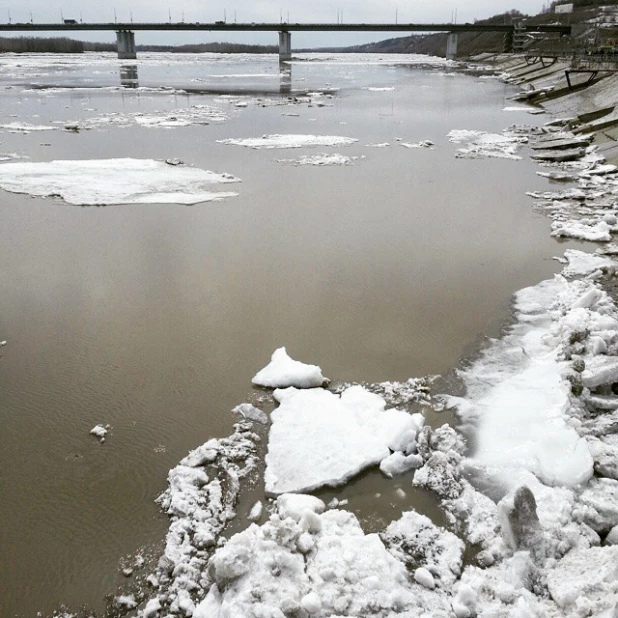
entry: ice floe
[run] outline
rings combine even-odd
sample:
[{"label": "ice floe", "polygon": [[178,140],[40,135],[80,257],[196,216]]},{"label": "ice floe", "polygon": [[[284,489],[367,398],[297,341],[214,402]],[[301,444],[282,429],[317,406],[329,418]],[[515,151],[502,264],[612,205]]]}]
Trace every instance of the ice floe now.
[{"label": "ice floe", "polygon": [[296,159],[277,159],[278,162],[287,163],[300,166],[304,165],[323,166],[345,166],[354,165],[352,164],[361,157],[353,156],[349,157],[338,153],[329,154],[325,153],[320,154],[302,156]]},{"label": "ice floe", "polygon": [[228,118],[228,114],[222,109],[210,105],[201,104],[183,108],[175,108],[171,110],[162,111],[125,113],[115,112],[96,117],[88,118],[62,123],[63,127],[67,130],[73,131],[93,129],[100,129],[108,127],[123,127],[138,126],[148,128],[160,128],[167,129],[200,125],[207,125],[213,122],[223,122]]},{"label": "ice floe", "polygon": [[0,129],[5,130],[10,132],[27,134],[36,131],[46,131],[55,130],[57,127],[46,125],[36,125],[28,123],[12,122],[10,123],[0,124]]},{"label": "ice floe", "polygon": [[108,428],[104,425],[98,424],[90,430],[90,434],[100,439],[101,442],[105,441],[105,438],[108,432]]},{"label": "ice floe", "polygon": [[400,146],[410,149],[428,148],[432,148],[435,144],[430,140],[420,140],[422,141],[411,143],[405,142],[401,142]]},{"label": "ice floe", "polygon": [[448,133],[449,141],[459,144],[466,143],[465,147],[458,149],[456,156],[459,158],[501,158],[517,160],[522,159],[517,153],[523,144],[528,143],[528,137],[511,132],[505,131],[501,134],[489,133],[481,131],[471,130],[453,130]]},{"label": "ice floe", "polygon": [[365,468],[378,464],[396,450],[408,454],[414,451],[416,434],[420,429],[422,418],[397,409],[387,409],[383,399],[360,386],[352,386],[338,395],[323,389],[298,390],[294,388],[276,390],[274,394],[280,405],[271,415],[272,424],[269,436],[265,475],[266,491],[271,494],[310,491],[319,487],[341,485]]},{"label": "ice floe", "polygon": [[289,387],[306,388],[310,388],[319,387],[324,385],[329,381],[322,375],[321,368],[315,365],[309,365],[293,359],[287,354],[285,347],[280,347],[272,354],[270,363],[256,374],[252,380],[253,384],[269,388],[285,388]]},{"label": "ice floe", "polygon": [[332,146],[336,147],[349,145],[359,140],[349,137],[321,135],[287,134],[273,134],[264,136],[257,138],[246,138],[240,139],[232,138],[221,140],[217,140],[218,143],[242,146],[258,149],[276,149],[297,148],[317,146]]},{"label": "ice floe", "polygon": [[262,424],[266,424],[268,421],[268,416],[261,410],[248,403],[238,405],[231,411],[240,415],[244,418],[248,420],[256,422]]},{"label": "ice floe", "polygon": [[76,205],[98,205],[156,203],[196,204],[201,202],[214,201],[238,195],[232,192],[216,192],[211,189],[221,184],[237,183],[239,179],[229,174],[214,172],[187,166],[170,166],[164,162],[147,159],[118,158],[113,159],[37,162],[23,162],[7,163],[0,166],[0,188],[15,193],[23,193],[39,197],[60,197],[66,202]]}]

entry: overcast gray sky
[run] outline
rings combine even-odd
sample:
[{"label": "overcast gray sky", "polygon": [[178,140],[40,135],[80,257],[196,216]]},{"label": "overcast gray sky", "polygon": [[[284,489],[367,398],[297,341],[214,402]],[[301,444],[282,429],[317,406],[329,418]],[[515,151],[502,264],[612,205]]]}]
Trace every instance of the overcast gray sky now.
[{"label": "overcast gray sky", "polygon": [[[206,22],[224,19],[241,22],[279,21],[302,22],[335,22],[342,19],[346,22],[395,22],[402,23],[451,22],[456,14],[458,23],[470,22],[515,8],[527,14],[537,14],[549,0],[287,0],[154,0],[0,0],[0,21],[5,22],[10,18],[12,23],[25,22],[59,22],[61,17],[81,19],[85,22],[114,22],[114,13],[118,21],[168,21],[171,15],[171,21]],[[226,41],[274,44],[278,41],[275,33],[163,33],[137,32],[136,43],[183,43],[205,41]],[[292,47],[311,47],[325,45],[346,45],[400,36],[384,34],[293,33]],[[80,33],[75,38],[103,41],[115,40],[114,33]]]}]

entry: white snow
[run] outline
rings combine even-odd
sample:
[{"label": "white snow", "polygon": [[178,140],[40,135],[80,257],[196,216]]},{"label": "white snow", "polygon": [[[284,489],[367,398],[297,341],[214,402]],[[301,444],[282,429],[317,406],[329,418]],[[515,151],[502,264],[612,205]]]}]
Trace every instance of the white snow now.
[{"label": "white snow", "polygon": [[393,87],[367,87],[366,90],[373,92],[380,92],[393,91],[396,89]]},{"label": "white snow", "polygon": [[183,165],[175,166],[168,165],[164,162],[147,159],[120,158],[116,159],[82,160],[62,160],[47,162],[23,162],[7,163],[0,166],[0,188],[15,193],[24,193],[39,197],[60,197],[70,204],[79,205],[103,205],[139,203],[163,203],[192,204],[218,200],[238,195],[231,192],[213,192],[212,188],[220,184],[237,183],[239,179],[227,174],[208,171]]},{"label": "white snow", "polygon": [[273,494],[309,491],[322,486],[334,486],[342,484],[365,468],[378,464],[389,456],[392,450],[398,450],[401,436],[411,431],[415,433],[418,427],[417,420],[407,413],[396,409],[385,409],[385,401],[379,396],[371,393],[360,386],[353,386],[343,391],[340,396],[323,389],[298,390],[293,388],[275,390],[274,396],[281,404],[271,415],[272,424],[269,437],[265,476],[266,492]]},{"label": "white snow", "polygon": [[257,138],[248,138],[238,139],[232,138],[221,140],[217,140],[218,143],[243,146],[258,149],[274,149],[297,148],[317,146],[331,146],[336,147],[349,145],[358,141],[357,139],[339,136],[294,134],[273,134],[264,136]]},{"label": "white snow", "polygon": [[310,388],[322,386],[328,381],[322,374],[320,367],[303,363],[292,359],[287,353],[285,347],[280,347],[272,354],[270,363],[256,374],[252,379],[252,383],[256,385],[271,388],[284,388],[292,386],[299,388]]}]

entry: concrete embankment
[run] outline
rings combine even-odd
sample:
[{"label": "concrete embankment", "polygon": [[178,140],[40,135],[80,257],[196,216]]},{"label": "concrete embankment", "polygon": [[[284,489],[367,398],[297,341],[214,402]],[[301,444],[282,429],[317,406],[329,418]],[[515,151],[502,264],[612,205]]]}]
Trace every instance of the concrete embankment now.
[{"label": "concrete embankment", "polygon": [[536,57],[513,55],[482,54],[473,58],[474,61],[492,65],[497,72],[505,74],[507,81],[521,87],[521,93],[514,98],[531,104],[554,115],[568,120],[567,126],[574,134],[579,135],[598,146],[598,151],[611,163],[618,163],[618,62],[588,62],[574,67],[570,59]]}]

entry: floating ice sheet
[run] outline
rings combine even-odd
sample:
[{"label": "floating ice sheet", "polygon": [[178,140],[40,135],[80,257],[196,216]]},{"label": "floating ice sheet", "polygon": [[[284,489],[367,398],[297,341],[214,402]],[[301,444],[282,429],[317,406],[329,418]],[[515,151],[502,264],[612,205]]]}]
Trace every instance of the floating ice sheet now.
[{"label": "floating ice sheet", "polygon": [[482,131],[468,130],[451,130],[448,135],[450,141],[454,143],[467,143],[465,147],[458,149],[456,157],[461,158],[502,158],[518,160],[522,157],[516,154],[521,145],[528,142],[528,138],[524,136],[514,134],[506,131],[501,134],[487,133]]},{"label": "floating ice sheet", "polygon": [[277,162],[287,163],[300,166],[306,165],[319,166],[346,166],[353,165],[355,161],[360,158],[355,156],[350,157],[336,153],[329,154],[325,153],[320,154],[302,156],[296,159],[278,159]]},{"label": "floating ice sheet", "polygon": [[123,127],[138,126],[148,128],[160,128],[167,129],[199,125],[207,125],[212,122],[224,122],[228,116],[221,108],[208,105],[200,104],[185,108],[175,108],[171,110],[162,111],[125,113],[117,112],[109,113],[101,116],[63,123],[65,130],[78,130],[99,129],[109,127]]},{"label": "floating ice sheet", "polygon": [[413,439],[418,429],[418,419],[403,411],[395,409],[385,409],[385,401],[379,396],[371,393],[360,386],[354,386],[345,390],[340,396],[323,389],[298,390],[294,388],[276,390],[274,394],[280,405],[271,415],[272,422],[266,458],[265,484],[267,492],[273,494],[308,491],[323,486],[341,485],[365,468],[377,464],[389,456],[391,452],[402,448],[401,437],[407,434]]},{"label": "floating ice sheet", "polygon": [[349,137],[321,135],[287,134],[273,134],[264,136],[257,138],[244,138],[240,139],[232,138],[221,140],[217,140],[218,143],[243,146],[257,149],[298,148],[316,146],[345,146],[356,142],[359,140]]},{"label": "floating ice sheet", "polygon": [[191,204],[219,200],[238,194],[230,192],[213,192],[212,188],[217,185],[239,182],[234,176],[186,166],[175,166],[149,159],[120,158],[95,160],[6,163],[0,166],[0,188],[15,193],[24,193],[39,197],[60,197],[70,204],[79,205],[105,205],[139,203],[166,203]]}]

